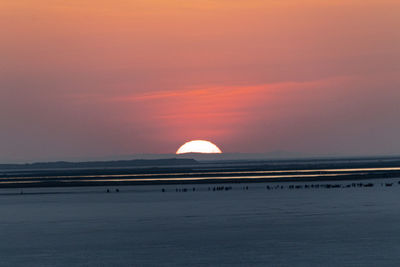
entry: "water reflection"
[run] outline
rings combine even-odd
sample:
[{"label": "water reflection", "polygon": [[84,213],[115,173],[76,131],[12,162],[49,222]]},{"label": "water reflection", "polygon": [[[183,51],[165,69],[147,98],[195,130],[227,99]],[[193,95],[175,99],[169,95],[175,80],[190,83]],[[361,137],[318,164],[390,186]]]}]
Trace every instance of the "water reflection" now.
[{"label": "water reflection", "polygon": [[[206,176],[208,175],[213,178],[224,178],[218,175],[230,175],[241,174],[243,179],[247,176],[256,177],[251,175],[265,174],[266,175],[270,174],[289,173],[318,173],[317,177],[318,176],[322,176],[323,173],[353,173],[368,172],[391,171],[400,171],[400,167],[391,167],[389,168],[361,168],[327,169],[318,169],[296,170],[287,170],[265,171],[233,171],[225,172],[227,171],[217,172],[196,172],[174,173],[161,173],[139,174],[112,174],[90,175],[73,175],[41,176],[31,177],[33,176],[4,177],[0,178],[1,179],[13,179],[17,180],[24,179],[41,179],[39,180],[48,179],[54,179],[77,178],[81,179],[84,178],[110,178],[133,177],[157,177],[157,179],[164,177],[183,177],[181,179],[186,179],[185,176]],[[283,176],[288,178],[288,175]],[[270,175],[269,175],[269,177],[275,177]]]},{"label": "water reflection", "polygon": [[[246,175],[238,176],[212,176],[192,177],[188,176],[182,177],[168,177],[164,178],[160,177],[156,178],[110,178],[109,176],[105,176],[104,179],[85,179],[81,177],[74,177],[77,179],[59,179],[49,180],[51,179],[30,178],[29,180],[23,179],[10,180],[4,181],[0,181],[0,184],[9,184],[34,183],[49,182],[49,181],[65,183],[68,182],[135,182],[158,181],[187,181],[210,180],[226,180],[249,179],[267,179],[290,178],[302,178],[325,177],[331,177],[344,176],[348,174],[344,173],[329,173],[327,174],[307,174],[285,175],[254,175],[250,176]],[[98,176],[92,176],[95,177],[100,177]]]}]

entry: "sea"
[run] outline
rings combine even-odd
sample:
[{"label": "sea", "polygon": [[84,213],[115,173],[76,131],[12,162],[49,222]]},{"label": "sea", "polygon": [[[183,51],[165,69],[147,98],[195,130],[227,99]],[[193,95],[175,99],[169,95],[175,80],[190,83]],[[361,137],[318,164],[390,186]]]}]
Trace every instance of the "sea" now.
[{"label": "sea", "polygon": [[[336,182],[262,183],[175,185],[115,186],[6,189],[0,189],[0,266],[400,266],[400,179],[391,178],[362,181],[340,181],[340,187],[331,186]],[[367,182],[374,186],[364,186]]]}]

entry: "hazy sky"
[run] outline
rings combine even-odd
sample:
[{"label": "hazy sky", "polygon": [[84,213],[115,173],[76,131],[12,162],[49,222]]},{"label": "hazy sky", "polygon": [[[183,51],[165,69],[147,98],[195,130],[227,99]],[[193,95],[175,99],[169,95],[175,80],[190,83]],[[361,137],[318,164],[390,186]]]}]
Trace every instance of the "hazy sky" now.
[{"label": "hazy sky", "polygon": [[400,0],[392,0],[190,0],[1,0],[0,8],[0,161],[84,158],[141,153],[174,153],[181,144],[192,139],[205,139],[213,141],[225,152],[267,152],[281,150],[316,155],[400,154]]}]

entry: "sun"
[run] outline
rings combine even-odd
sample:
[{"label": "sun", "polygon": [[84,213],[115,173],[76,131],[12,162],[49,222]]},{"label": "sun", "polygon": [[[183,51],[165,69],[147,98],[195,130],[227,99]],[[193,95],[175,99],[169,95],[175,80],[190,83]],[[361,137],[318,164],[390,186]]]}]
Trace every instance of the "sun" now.
[{"label": "sun", "polygon": [[175,154],[194,153],[222,153],[222,152],[216,145],[209,141],[203,140],[194,140],[187,142],[180,147]]}]

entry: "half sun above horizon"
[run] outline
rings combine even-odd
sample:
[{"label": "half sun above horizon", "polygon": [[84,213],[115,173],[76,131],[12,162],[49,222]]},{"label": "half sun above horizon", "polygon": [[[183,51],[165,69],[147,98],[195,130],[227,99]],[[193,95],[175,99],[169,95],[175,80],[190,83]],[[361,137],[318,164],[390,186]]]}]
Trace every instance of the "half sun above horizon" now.
[{"label": "half sun above horizon", "polygon": [[187,142],[184,144],[177,150],[176,154],[193,153],[222,153],[222,151],[213,143],[209,141],[203,140],[194,140]]}]

